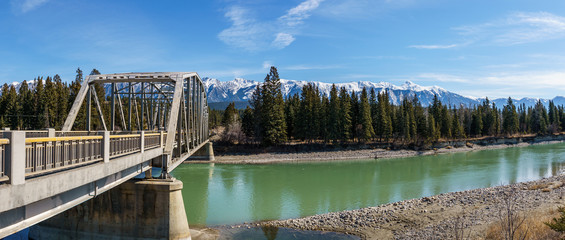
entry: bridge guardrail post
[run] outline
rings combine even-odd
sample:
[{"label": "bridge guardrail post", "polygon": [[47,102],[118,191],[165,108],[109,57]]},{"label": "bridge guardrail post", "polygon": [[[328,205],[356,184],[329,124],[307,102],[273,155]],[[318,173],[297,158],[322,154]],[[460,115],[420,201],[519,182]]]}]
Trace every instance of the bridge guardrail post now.
[{"label": "bridge guardrail post", "polygon": [[160,147],[162,148],[164,145],[164,132],[162,131],[160,131]]},{"label": "bridge guardrail post", "polygon": [[25,139],[26,139],[24,131],[9,131],[4,133],[4,137],[9,139],[9,145],[6,149],[6,174],[9,178],[10,184],[15,185],[20,185],[25,183],[25,176],[26,152],[25,145],[26,147]]},{"label": "bridge guardrail post", "polygon": [[56,132],[54,128],[47,128],[48,133],[48,137],[51,138],[55,138],[56,136]]},{"label": "bridge guardrail post", "polygon": [[145,133],[146,132],[142,131],[140,133],[140,152],[143,153],[144,153],[145,141]]},{"label": "bridge guardrail post", "polygon": [[103,131],[102,130],[101,135],[103,135],[102,144],[102,152],[104,163],[108,163],[109,162],[110,154],[110,132],[108,131]]}]

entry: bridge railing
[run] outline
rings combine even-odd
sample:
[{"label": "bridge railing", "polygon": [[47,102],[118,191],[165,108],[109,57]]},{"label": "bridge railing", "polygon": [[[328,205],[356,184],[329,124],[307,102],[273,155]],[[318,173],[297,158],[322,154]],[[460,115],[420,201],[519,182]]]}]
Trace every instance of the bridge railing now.
[{"label": "bridge railing", "polygon": [[[69,168],[94,163],[101,161],[105,162],[124,155],[142,152],[145,150],[162,147],[166,134],[162,132],[156,133],[150,133],[140,132],[136,134],[128,134],[110,135],[110,132],[97,132],[98,135],[82,136],[50,137],[41,137],[27,138],[27,132],[5,132],[7,138],[0,138],[0,184],[8,181],[13,182],[14,167],[21,170],[16,170],[19,180],[18,184],[22,183],[28,178],[48,174]],[[16,161],[12,163],[12,158]],[[108,146],[107,150],[104,146]]]},{"label": "bridge railing", "polygon": [[25,162],[26,176],[29,176],[43,173],[47,171],[78,164],[82,164],[100,160],[102,160],[102,136],[79,136],[75,137],[38,138],[25,138],[26,147]]},{"label": "bridge railing", "polygon": [[125,135],[110,135],[110,157],[114,157],[132,153],[132,152],[136,152],[141,150],[141,134],[129,134]]}]

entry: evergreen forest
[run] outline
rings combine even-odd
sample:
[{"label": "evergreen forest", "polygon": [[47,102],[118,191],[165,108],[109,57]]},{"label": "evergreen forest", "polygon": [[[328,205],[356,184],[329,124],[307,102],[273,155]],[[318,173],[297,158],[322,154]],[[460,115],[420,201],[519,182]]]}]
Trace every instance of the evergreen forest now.
[{"label": "evergreen forest", "polygon": [[274,145],[286,143],[290,141],[302,141],[306,143],[325,143],[378,142],[417,146],[424,146],[443,140],[451,140],[486,137],[500,137],[533,134],[541,135],[558,133],[565,128],[565,110],[563,106],[556,106],[551,100],[547,108],[539,100],[532,108],[522,105],[516,106],[510,97],[504,106],[500,107],[486,99],[478,106],[452,106],[444,104],[435,96],[431,106],[424,107],[415,96],[405,97],[400,105],[391,105],[388,93],[365,89],[360,92],[347,92],[344,88],[338,89],[333,85],[329,96],[323,95],[313,83],[304,86],[301,93],[283,99],[277,69],[272,66],[270,72],[266,77],[264,83],[256,89],[250,101],[250,105],[244,111],[237,111],[234,104],[230,104],[224,112],[212,110],[210,116],[211,126],[223,125],[226,129],[227,140],[232,142],[259,143],[263,145]]}]

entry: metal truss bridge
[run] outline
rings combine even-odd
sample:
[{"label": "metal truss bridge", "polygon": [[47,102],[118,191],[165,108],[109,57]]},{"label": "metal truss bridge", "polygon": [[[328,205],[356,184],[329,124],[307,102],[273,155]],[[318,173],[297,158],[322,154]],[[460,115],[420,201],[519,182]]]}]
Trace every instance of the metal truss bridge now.
[{"label": "metal truss bridge", "polygon": [[[151,174],[151,168],[160,167],[164,178],[176,167],[201,148],[208,144],[208,108],[205,88],[198,74],[194,72],[160,72],[158,73],[134,73],[93,75],[86,77],[77,96],[61,131],[53,129],[37,131],[1,131],[0,136],[0,237],[1,238],[49,218],[98,195],[142,173]],[[86,126],[80,131],[72,131],[80,126],[75,121],[81,114]],[[105,90],[104,96],[97,96],[95,87],[103,86]],[[97,117],[99,129],[92,129],[94,117]]]}]

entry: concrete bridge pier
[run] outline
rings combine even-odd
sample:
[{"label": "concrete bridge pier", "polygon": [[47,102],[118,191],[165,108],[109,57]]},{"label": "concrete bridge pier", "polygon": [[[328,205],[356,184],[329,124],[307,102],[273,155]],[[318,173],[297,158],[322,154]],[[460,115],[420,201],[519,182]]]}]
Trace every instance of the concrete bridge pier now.
[{"label": "concrete bridge pier", "polygon": [[188,161],[192,160],[209,161],[214,161],[215,159],[213,151],[213,147],[212,142],[207,142],[200,148],[188,158]]},{"label": "concrete bridge pier", "polygon": [[156,179],[130,180],[90,200],[36,225],[30,229],[30,239],[191,239],[181,191],[184,183],[171,177],[170,179]]}]

